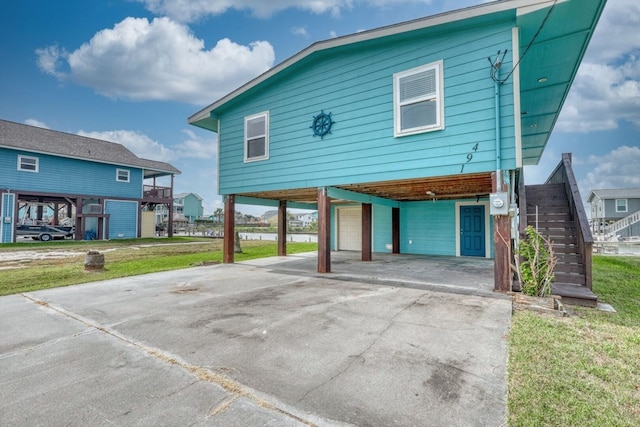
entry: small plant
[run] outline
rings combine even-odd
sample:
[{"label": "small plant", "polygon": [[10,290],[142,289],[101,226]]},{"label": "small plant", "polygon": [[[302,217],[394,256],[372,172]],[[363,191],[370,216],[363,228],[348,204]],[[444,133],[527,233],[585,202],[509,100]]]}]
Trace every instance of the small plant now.
[{"label": "small plant", "polygon": [[518,274],[522,287],[522,293],[526,295],[543,297],[548,296],[551,292],[551,283],[554,278],[553,271],[557,262],[550,240],[546,239],[531,226],[527,226],[525,230],[525,238],[520,241],[516,253],[523,259],[519,260],[516,256],[516,262]]}]

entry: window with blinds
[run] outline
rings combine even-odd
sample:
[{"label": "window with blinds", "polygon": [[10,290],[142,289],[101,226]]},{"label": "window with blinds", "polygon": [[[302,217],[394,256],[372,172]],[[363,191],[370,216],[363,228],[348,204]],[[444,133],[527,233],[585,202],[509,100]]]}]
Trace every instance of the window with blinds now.
[{"label": "window with blinds", "polygon": [[443,102],[442,89],[443,91],[442,61],[394,74],[394,135],[399,136],[444,129]]},{"label": "window with blinds", "polygon": [[264,112],[254,115],[245,117],[245,140],[244,161],[247,162],[259,160],[264,160],[269,158],[269,112]]}]

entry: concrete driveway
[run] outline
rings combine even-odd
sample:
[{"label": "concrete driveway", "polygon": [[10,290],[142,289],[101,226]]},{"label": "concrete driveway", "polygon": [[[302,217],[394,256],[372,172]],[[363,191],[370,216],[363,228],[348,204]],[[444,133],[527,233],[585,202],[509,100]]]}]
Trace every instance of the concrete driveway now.
[{"label": "concrete driveway", "polygon": [[358,262],[353,254],[334,253],[333,273],[322,276],[313,273],[315,255],[300,255],[139,276],[0,298],[0,425],[92,426],[135,425],[257,426],[340,425],[377,426],[498,426],[506,423],[506,340],[511,314],[511,300],[486,288],[493,267],[492,261],[429,257],[379,256],[372,264]]}]

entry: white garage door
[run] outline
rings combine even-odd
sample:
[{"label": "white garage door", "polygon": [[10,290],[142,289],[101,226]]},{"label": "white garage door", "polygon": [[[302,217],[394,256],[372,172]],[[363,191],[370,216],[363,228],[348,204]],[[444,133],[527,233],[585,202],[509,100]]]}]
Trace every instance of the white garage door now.
[{"label": "white garage door", "polygon": [[338,208],[338,250],[347,250],[358,251],[362,250],[362,228],[361,207],[355,207],[351,208]]}]

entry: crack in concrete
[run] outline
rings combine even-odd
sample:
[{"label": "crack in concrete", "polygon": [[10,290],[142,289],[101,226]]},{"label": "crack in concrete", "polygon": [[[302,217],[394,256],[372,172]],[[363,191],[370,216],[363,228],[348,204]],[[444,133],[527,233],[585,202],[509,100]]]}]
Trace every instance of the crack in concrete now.
[{"label": "crack in concrete", "polygon": [[421,294],[413,301],[400,310],[390,318],[388,323],[384,329],[378,333],[369,345],[358,354],[349,356],[351,360],[344,368],[325,381],[309,390],[299,399],[295,403],[299,403],[303,400],[310,394],[321,388],[327,384],[333,381],[350,369],[357,360],[364,360],[363,355],[369,351],[378,341],[391,327],[394,324],[397,317],[410,308],[417,304],[418,300],[422,298],[425,294]]},{"label": "crack in concrete", "polygon": [[[68,318],[72,319],[81,323],[88,327],[104,333],[139,349],[160,361],[171,365],[179,367],[202,381],[216,384],[221,387],[235,398],[244,397],[252,401],[260,407],[277,412],[310,427],[317,427],[317,425],[281,408],[276,405],[256,396],[247,388],[238,382],[221,374],[204,367],[193,365],[159,349],[152,348],[123,335],[107,327],[96,324],[90,320],[62,308],[54,306],[47,301],[39,299],[27,293],[21,293],[22,296],[36,304],[42,306]],[[207,417],[214,416],[224,411],[234,400],[216,413],[210,413]]]}]

